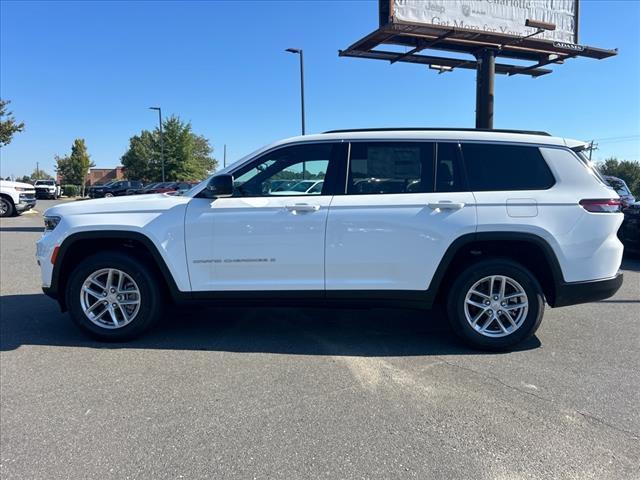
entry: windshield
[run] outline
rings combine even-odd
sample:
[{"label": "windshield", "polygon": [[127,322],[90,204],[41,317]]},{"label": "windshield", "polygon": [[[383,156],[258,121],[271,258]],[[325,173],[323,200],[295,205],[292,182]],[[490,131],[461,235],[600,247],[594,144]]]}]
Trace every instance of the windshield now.
[{"label": "windshield", "polygon": [[54,185],[54,180],[37,180],[35,183],[38,185]]}]

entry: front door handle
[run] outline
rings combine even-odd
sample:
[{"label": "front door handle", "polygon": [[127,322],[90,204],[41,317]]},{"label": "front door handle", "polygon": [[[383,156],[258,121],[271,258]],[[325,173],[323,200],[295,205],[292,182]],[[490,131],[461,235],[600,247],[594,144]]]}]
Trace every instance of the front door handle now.
[{"label": "front door handle", "polygon": [[320,205],[300,204],[296,204],[292,205],[286,205],[285,207],[288,211],[295,212],[308,212],[317,211],[320,209]]},{"label": "front door handle", "polygon": [[445,209],[454,210],[458,210],[463,208],[466,203],[459,202],[443,201],[439,201],[441,202],[428,203],[429,208],[434,209],[439,209],[443,210]]}]

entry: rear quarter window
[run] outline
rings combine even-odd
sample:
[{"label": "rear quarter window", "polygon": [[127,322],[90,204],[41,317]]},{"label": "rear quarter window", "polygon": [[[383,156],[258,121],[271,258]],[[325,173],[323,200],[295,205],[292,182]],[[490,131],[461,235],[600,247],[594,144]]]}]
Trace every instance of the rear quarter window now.
[{"label": "rear quarter window", "polygon": [[464,162],[467,173],[469,186],[472,191],[538,190],[544,190],[554,186],[555,180],[549,168],[537,147],[531,146],[472,143],[463,143],[462,147]]}]

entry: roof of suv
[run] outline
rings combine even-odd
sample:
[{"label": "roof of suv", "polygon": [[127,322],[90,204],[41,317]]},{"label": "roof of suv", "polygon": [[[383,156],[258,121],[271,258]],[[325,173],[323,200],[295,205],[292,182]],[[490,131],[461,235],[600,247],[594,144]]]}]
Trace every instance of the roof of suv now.
[{"label": "roof of suv", "polygon": [[470,141],[497,141],[515,143],[531,143],[541,145],[576,147],[587,143],[583,141],[555,137],[545,132],[533,131],[509,130],[455,129],[448,128],[438,129],[418,129],[414,128],[400,129],[385,129],[332,130],[324,133],[294,137],[278,142],[274,145],[304,141],[349,140],[379,140],[383,139],[396,140],[447,140]]},{"label": "roof of suv", "polygon": [[365,140],[428,140],[475,141],[517,143],[524,143],[573,148],[585,147],[588,142],[551,136],[547,132],[515,130],[489,130],[460,128],[456,129],[446,128],[438,129],[422,128],[388,129],[369,129],[335,130],[324,133],[299,136],[283,139],[265,146],[243,157],[219,171],[215,174],[225,173],[234,170],[259,155],[274,148],[292,144],[307,142]]}]

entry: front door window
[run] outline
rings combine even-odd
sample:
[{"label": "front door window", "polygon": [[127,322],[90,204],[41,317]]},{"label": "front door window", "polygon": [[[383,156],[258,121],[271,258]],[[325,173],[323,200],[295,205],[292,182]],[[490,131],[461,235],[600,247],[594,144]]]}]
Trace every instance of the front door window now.
[{"label": "front door window", "polygon": [[234,182],[235,192],[234,196],[249,197],[272,196],[293,196],[322,195],[324,182],[333,148],[333,144],[314,144],[293,146],[275,150],[264,155],[258,164],[253,164],[247,169],[239,171],[235,176]]}]

